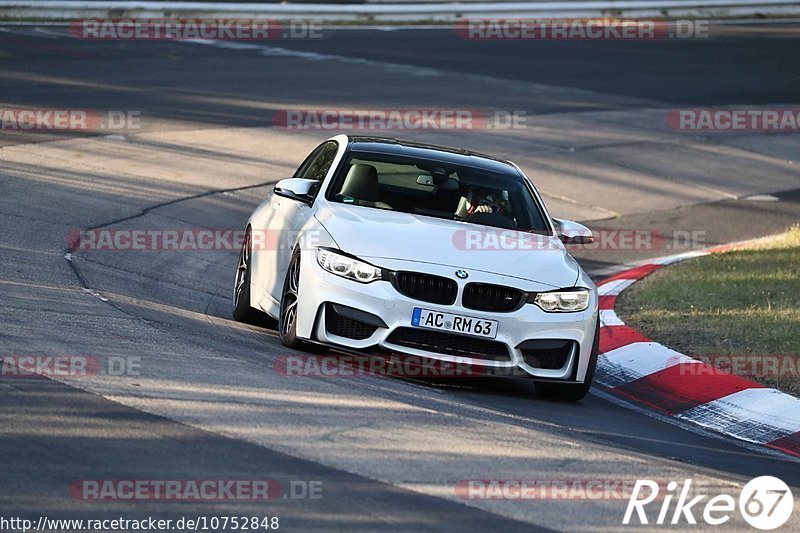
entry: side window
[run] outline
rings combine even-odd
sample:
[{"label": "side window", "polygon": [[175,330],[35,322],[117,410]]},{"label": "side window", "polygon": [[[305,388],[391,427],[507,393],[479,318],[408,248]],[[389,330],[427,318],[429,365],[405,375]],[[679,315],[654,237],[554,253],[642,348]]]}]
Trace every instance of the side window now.
[{"label": "side window", "polygon": [[[325,143],[316,149],[308,159],[301,166],[294,177],[299,178],[316,180],[321,184],[328,172],[338,151],[338,143],[334,141],[330,141]],[[314,191],[314,196],[320,190],[318,185]]]}]

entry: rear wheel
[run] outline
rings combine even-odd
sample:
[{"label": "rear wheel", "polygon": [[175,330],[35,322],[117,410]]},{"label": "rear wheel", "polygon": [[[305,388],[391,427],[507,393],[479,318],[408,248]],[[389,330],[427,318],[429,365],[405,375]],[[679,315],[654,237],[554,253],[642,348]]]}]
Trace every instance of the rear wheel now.
[{"label": "rear wheel", "polygon": [[535,386],[537,393],[543,396],[551,398],[572,401],[576,401],[580,400],[586,396],[590,389],[594,378],[599,351],[600,322],[598,317],[594,338],[592,350],[586,376],[584,382],[579,384],[573,383],[539,382],[535,382]]},{"label": "rear wheel", "polygon": [[244,241],[241,249],[237,266],[233,291],[233,302],[232,317],[237,321],[265,327],[275,327],[277,322],[266,314],[253,308],[250,301],[251,279],[251,260],[252,256],[251,233],[250,227],[246,232]]}]

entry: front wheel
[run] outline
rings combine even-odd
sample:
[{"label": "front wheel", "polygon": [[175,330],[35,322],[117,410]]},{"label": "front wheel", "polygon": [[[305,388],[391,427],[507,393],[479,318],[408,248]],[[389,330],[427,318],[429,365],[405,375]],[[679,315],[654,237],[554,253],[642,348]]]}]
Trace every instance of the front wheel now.
[{"label": "front wheel", "polygon": [[300,252],[296,251],[292,256],[285,279],[281,299],[278,332],[283,345],[293,349],[303,350],[314,353],[323,353],[327,350],[319,345],[302,340],[297,335],[298,308],[300,277]]},{"label": "front wheel", "polygon": [[550,398],[572,401],[576,401],[580,400],[586,396],[590,389],[593,381],[596,368],[599,351],[600,322],[598,317],[594,338],[592,350],[586,376],[583,383],[535,382],[535,387],[538,394]]}]

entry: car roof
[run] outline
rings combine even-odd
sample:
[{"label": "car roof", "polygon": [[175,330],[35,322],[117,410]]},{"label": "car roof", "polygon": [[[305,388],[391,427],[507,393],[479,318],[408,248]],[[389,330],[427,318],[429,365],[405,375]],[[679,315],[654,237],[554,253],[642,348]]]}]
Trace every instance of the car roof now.
[{"label": "car roof", "polygon": [[520,175],[513,165],[506,161],[484,154],[463,149],[452,148],[414,141],[404,140],[386,137],[370,136],[348,136],[351,151],[396,155],[427,160],[431,160],[494,171],[509,174]]}]

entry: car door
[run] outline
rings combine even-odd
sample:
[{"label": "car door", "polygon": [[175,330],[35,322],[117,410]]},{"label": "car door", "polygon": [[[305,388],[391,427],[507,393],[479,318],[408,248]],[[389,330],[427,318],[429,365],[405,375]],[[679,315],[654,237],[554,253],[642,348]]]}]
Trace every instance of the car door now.
[{"label": "car door", "polygon": [[[300,237],[299,233],[313,214],[313,209],[306,203],[273,194],[270,203],[271,218],[268,228],[267,237],[271,245],[265,247],[259,261],[266,265],[274,265],[269,272],[262,272],[265,288],[276,303],[279,303],[285,275],[293,250]],[[292,178],[314,179],[320,183],[313,193],[314,197],[319,193],[322,183],[331,167],[339,149],[339,144],[335,141],[327,141],[316,148],[296,171]]]}]

